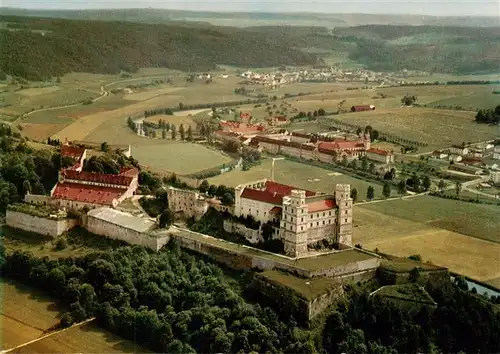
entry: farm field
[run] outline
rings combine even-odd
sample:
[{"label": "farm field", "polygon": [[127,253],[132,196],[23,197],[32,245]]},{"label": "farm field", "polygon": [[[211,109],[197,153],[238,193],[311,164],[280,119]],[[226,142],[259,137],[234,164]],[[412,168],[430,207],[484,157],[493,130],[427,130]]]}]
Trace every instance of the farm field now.
[{"label": "farm field", "polygon": [[159,139],[157,144],[152,144],[136,146],[132,148],[132,155],[139,160],[141,164],[146,166],[153,171],[160,171],[165,170],[179,174],[185,175],[211,168],[230,162],[233,159],[218,152],[207,148],[199,144],[179,142],[164,143]]},{"label": "farm field", "polygon": [[370,125],[374,128],[382,132],[386,132],[400,136],[409,139],[428,143],[430,145],[424,149],[430,151],[434,148],[438,148],[447,147],[452,144],[467,141],[481,141],[493,139],[497,136],[498,132],[487,125],[479,125],[474,122],[474,112],[466,112],[449,110],[409,107],[406,108],[388,109],[379,109],[374,111],[342,114],[334,116],[335,119],[362,126]]},{"label": "farm field", "polygon": [[[355,206],[354,213],[354,220],[353,243],[359,243],[366,249],[373,250],[377,249],[381,252],[402,257],[407,257],[414,254],[420,254],[424,262],[429,261],[439,266],[448,267],[451,271],[468,276],[475,279],[487,282],[496,280],[500,278],[500,244],[464,235],[456,232],[450,231],[421,222],[417,222],[368,209],[385,204],[390,204],[394,201],[388,201],[371,205]],[[413,201],[424,197],[410,198]],[[406,212],[416,211],[414,207]],[[397,210],[397,206],[393,206],[391,210]],[[417,210],[426,209],[424,205]]]},{"label": "farm field", "polygon": [[196,125],[192,118],[192,116],[186,115],[188,116],[172,115],[157,115],[155,116],[149,117],[145,119],[146,122],[157,123],[161,120],[165,121],[169,124],[174,124],[177,128],[180,124],[184,124],[187,129],[187,126],[192,126],[192,129],[195,129]]},{"label": "farm field", "polygon": [[139,353],[151,353],[150,351],[131,342],[115,335],[108,331],[99,328],[90,322],[81,326],[62,331],[49,337],[20,348],[16,350],[16,353],[27,353],[31,354],[46,353]]},{"label": "farm field", "polygon": [[438,107],[442,106],[449,107],[460,107],[466,110],[493,109],[500,104],[500,94],[492,94],[492,91],[498,87],[491,85],[489,92],[482,93],[478,94],[473,94],[465,96],[453,97],[435,101],[428,103],[427,106],[434,107]]},{"label": "farm field", "polygon": [[0,298],[2,303],[0,325],[1,345],[1,349],[5,350],[21,344],[27,341],[35,339],[45,331],[59,322],[60,313],[55,304],[51,299],[32,289],[22,285],[0,278]]},{"label": "farm field", "polygon": [[154,88],[146,90],[141,90],[130,94],[126,94],[124,97],[125,100],[136,101],[141,101],[146,100],[162,95],[164,95],[183,90],[183,87],[173,87],[170,85],[161,85],[166,87],[158,88]]},{"label": "farm field", "polygon": [[367,204],[362,206],[361,208],[373,211],[387,215],[429,225],[429,226],[444,229],[487,240],[494,242],[500,243],[500,220],[498,217],[500,209],[497,205],[486,205],[476,204],[452,200],[429,196],[421,196],[415,198],[401,199],[393,200],[381,203]]},{"label": "farm field", "polygon": [[[326,193],[334,193],[336,184],[351,184],[351,188],[356,188],[358,192],[358,199],[361,200],[365,199],[368,186],[372,185],[375,189],[375,198],[380,198],[382,194],[382,186],[346,175],[325,169],[309,165],[288,160],[275,161],[275,180],[280,183],[296,186],[304,189]],[[210,183],[220,185],[218,184],[234,187],[240,184],[265,178],[271,179],[271,160],[266,159],[260,165],[252,167],[249,171],[234,170],[209,179]]]}]

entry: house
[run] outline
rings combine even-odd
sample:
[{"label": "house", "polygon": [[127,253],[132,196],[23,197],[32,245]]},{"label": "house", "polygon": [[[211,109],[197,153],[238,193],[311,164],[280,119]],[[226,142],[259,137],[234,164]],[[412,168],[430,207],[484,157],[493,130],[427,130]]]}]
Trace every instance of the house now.
[{"label": "house", "polygon": [[498,145],[494,147],[493,155],[493,159],[500,160],[500,145]]},{"label": "house", "polygon": [[480,168],[475,167],[461,164],[454,164],[449,167],[450,171],[451,170],[457,171],[473,175],[480,175],[484,173],[484,170]]},{"label": "house", "polygon": [[449,161],[458,162],[462,161],[462,156],[458,154],[450,153],[448,157]]},{"label": "house", "polygon": [[276,117],[271,117],[267,118],[268,124],[272,126],[279,126],[288,124],[289,121],[288,118],[281,116],[274,116]]},{"label": "house", "polygon": [[448,154],[442,151],[435,150],[434,152],[433,150],[432,156],[433,158],[440,159],[444,159],[448,157]]},{"label": "house", "polygon": [[99,206],[110,206],[114,207],[126,199],[134,195],[138,187],[138,182],[139,170],[135,168],[124,169],[117,175],[79,171],[71,168],[61,170],[59,180],[51,191],[51,195],[52,203],[62,207],[66,207],[72,209],[79,209],[86,206],[92,208]]},{"label": "house", "polygon": [[476,158],[483,158],[483,150],[481,149],[470,149],[468,155],[473,157]]},{"label": "house", "polygon": [[189,218],[193,217],[195,220],[199,220],[207,211],[209,206],[208,200],[199,193],[200,192],[195,191],[180,189],[172,187],[169,187],[167,191],[168,197],[168,206],[171,211],[178,217],[181,213],[184,218]]},{"label": "house", "polygon": [[394,154],[392,151],[388,151],[379,149],[372,148],[366,151],[366,157],[370,160],[380,162],[385,164],[389,164],[394,163]]},{"label": "house", "polygon": [[356,105],[351,107],[351,112],[359,112],[366,111],[375,110],[375,106],[373,105]]},{"label": "house", "polygon": [[462,155],[466,155],[469,153],[469,149],[466,147],[459,145],[452,145],[450,149],[450,154],[454,154],[464,156]]},{"label": "house", "polygon": [[61,157],[64,158],[69,158],[73,160],[74,164],[70,169],[77,171],[81,171],[83,167],[84,161],[86,158],[87,153],[85,148],[75,147],[67,144],[63,144],[61,147]]},{"label": "house", "polygon": [[309,248],[324,241],[328,241],[339,246],[343,245],[352,246],[352,200],[350,196],[350,185],[336,185],[335,194],[318,194],[312,191],[301,190],[292,186],[282,184],[264,179],[262,180],[240,185],[235,188],[235,207],[234,212],[236,216],[245,216],[250,215],[262,223],[269,222],[276,224],[274,237],[283,240],[286,254],[295,257],[306,254]]},{"label": "house", "polygon": [[490,171],[490,180],[493,184],[498,185],[500,184],[500,171]]}]

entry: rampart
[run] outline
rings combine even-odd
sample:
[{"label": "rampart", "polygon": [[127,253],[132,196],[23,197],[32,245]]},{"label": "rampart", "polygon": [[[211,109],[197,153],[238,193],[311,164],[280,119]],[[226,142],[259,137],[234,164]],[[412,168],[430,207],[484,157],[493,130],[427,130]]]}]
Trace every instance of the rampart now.
[{"label": "rampart", "polygon": [[54,237],[54,238],[69,230],[78,224],[77,219],[65,218],[47,218],[29,215],[29,214],[17,211],[7,210],[6,215],[6,224],[10,227],[26,231]]}]

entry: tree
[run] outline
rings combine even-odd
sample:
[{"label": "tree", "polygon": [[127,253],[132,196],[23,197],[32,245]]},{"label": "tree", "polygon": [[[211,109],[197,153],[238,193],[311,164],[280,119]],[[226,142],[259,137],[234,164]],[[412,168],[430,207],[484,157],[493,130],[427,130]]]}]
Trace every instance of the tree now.
[{"label": "tree", "polygon": [[446,185],[446,184],[443,179],[441,179],[438,184],[439,191],[442,193],[444,192]]},{"label": "tree", "polygon": [[420,272],[418,268],[416,267],[412,269],[409,274],[409,278],[410,282],[414,283],[418,282],[418,281],[420,277]]},{"label": "tree", "polygon": [[185,130],[183,124],[181,124],[179,128],[179,135],[180,133],[181,140],[185,140]]},{"label": "tree", "polygon": [[416,96],[412,96],[407,94],[401,100],[402,104],[406,106],[410,106],[417,102],[417,98]]},{"label": "tree", "polygon": [[163,128],[162,131],[162,139],[166,139],[167,132],[166,128]]},{"label": "tree", "polygon": [[201,193],[205,193],[207,192],[209,188],[209,184],[207,180],[203,180],[200,185],[199,188],[198,188]]},{"label": "tree", "polygon": [[369,186],[367,190],[367,199],[371,201],[372,200],[374,199],[375,195],[375,191],[373,186]]},{"label": "tree", "polygon": [[352,201],[355,202],[357,201],[358,192],[356,188],[353,188],[350,193],[350,197],[354,200]]},{"label": "tree", "polygon": [[222,196],[221,201],[224,205],[230,206],[234,204],[234,197],[232,193],[228,192],[227,192]]},{"label": "tree", "polygon": [[187,135],[187,139],[188,141],[192,141],[193,139],[193,134],[191,125],[188,126]]},{"label": "tree", "polygon": [[385,184],[384,182],[383,189],[382,193],[385,198],[389,198],[391,194],[391,188],[390,184],[386,182]]},{"label": "tree", "polygon": [[361,168],[363,171],[367,171],[368,169],[368,159],[365,157],[364,156],[361,160]]},{"label": "tree", "polygon": [[426,175],[426,176],[423,177],[422,182],[422,186],[425,192],[429,190],[431,185],[431,181],[430,177]]},{"label": "tree", "polygon": [[160,215],[159,222],[159,227],[162,228],[168,228],[174,221],[174,216],[173,212],[169,209],[167,209]]},{"label": "tree", "polygon": [[171,136],[172,140],[176,140],[177,133],[176,128],[176,126],[172,124],[171,127]]},{"label": "tree", "polygon": [[207,194],[212,197],[214,197],[216,194],[217,190],[217,186],[215,185],[210,185],[209,190],[208,188]]},{"label": "tree", "polygon": [[374,163],[372,163],[374,162],[370,163],[369,167],[369,171],[371,174],[375,174],[376,172],[376,167]]},{"label": "tree", "polygon": [[109,147],[107,142],[102,142],[101,145],[101,151],[106,152],[109,150]]},{"label": "tree", "polygon": [[462,184],[458,181],[456,181],[455,184],[455,189],[457,197],[458,197],[462,189]]},{"label": "tree", "polygon": [[407,189],[406,182],[404,180],[400,180],[397,187],[398,191],[398,192],[402,197],[405,193],[406,194]]},{"label": "tree", "polygon": [[32,188],[30,183],[29,180],[24,180],[22,185],[23,195],[30,194],[32,192]]}]

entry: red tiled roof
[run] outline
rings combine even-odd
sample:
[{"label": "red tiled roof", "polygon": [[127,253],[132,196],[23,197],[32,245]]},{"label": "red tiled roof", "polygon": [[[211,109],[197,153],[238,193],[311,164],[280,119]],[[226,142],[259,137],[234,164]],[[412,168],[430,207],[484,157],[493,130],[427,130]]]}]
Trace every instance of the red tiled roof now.
[{"label": "red tiled roof", "polygon": [[311,151],[315,149],[315,147],[311,145],[308,145],[304,143],[292,142],[285,140],[273,139],[268,137],[262,136],[255,136],[252,140],[252,145],[257,144],[261,142],[267,143],[275,145],[286,146],[298,149],[309,150]]},{"label": "red tiled roof", "polygon": [[318,145],[318,151],[321,152],[326,152],[324,153],[332,152],[337,150],[362,149],[364,148],[364,144],[355,141],[335,140],[337,141],[329,142],[323,142]]},{"label": "red tiled roof", "polygon": [[106,174],[87,172],[83,171],[81,172],[70,170],[63,170],[62,174],[65,178],[73,180],[110,184],[125,186],[129,186],[134,178],[129,176],[123,175],[116,175]]},{"label": "red tiled roof", "polygon": [[[240,197],[244,198],[254,200],[277,205],[281,205],[283,197],[290,195],[292,190],[298,188],[291,186],[278,183],[270,181],[267,181],[264,190],[257,190],[246,187]],[[305,190],[307,196],[313,196],[317,193],[310,191]]]},{"label": "red tiled roof", "polygon": [[272,208],[269,212],[270,214],[274,214],[277,215],[275,214],[281,215],[282,211],[282,209],[283,208],[279,207],[276,206]]},{"label": "red tiled roof", "polygon": [[380,155],[387,156],[389,156],[393,154],[393,153],[389,151],[378,149],[372,148],[367,151],[369,153]]},{"label": "red tiled roof", "polygon": [[122,167],[120,171],[120,176],[136,177],[139,175],[139,171],[137,168],[133,167],[130,168]]},{"label": "red tiled roof", "polygon": [[76,164],[69,168],[69,170],[78,170],[81,166],[81,165],[78,161]]},{"label": "red tiled roof", "polygon": [[90,185],[71,183],[58,183],[52,195],[53,198],[58,199],[68,200],[105,205],[112,205],[113,200],[117,199],[124,193],[123,189],[107,187],[98,187]]},{"label": "red tiled roof", "polygon": [[363,111],[372,110],[376,108],[374,106],[366,105],[356,105],[351,107],[351,110],[356,112]]},{"label": "red tiled roof", "polygon": [[61,148],[61,156],[64,157],[70,157],[76,159],[80,159],[85,152],[86,150],[85,148],[73,147],[74,146],[63,145]]},{"label": "red tiled roof", "polygon": [[334,200],[332,199],[326,199],[324,200],[316,201],[308,203],[307,202],[308,207],[308,211],[309,213],[314,212],[318,212],[335,208],[336,205]]}]

